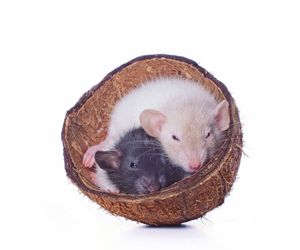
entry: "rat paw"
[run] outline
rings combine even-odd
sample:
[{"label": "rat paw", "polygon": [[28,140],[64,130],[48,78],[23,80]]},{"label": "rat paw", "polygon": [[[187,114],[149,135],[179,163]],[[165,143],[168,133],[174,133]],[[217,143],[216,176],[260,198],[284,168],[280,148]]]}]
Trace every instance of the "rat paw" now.
[{"label": "rat paw", "polygon": [[91,168],[95,163],[95,158],[94,158],[97,151],[105,151],[112,146],[114,142],[113,137],[109,137],[99,144],[89,147],[85,153],[83,157],[83,158],[82,162],[85,167]]},{"label": "rat paw", "polygon": [[82,162],[84,166],[90,168],[94,165],[95,161],[94,157],[96,152],[102,150],[102,145],[100,144],[98,145],[96,145],[89,147],[83,157],[83,161]]},{"label": "rat paw", "polygon": [[117,189],[113,188],[109,188],[105,189],[102,191],[115,194],[119,194],[121,192]]},{"label": "rat paw", "polygon": [[96,173],[92,172],[91,171],[90,176],[91,180],[93,184],[97,185],[97,184],[96,181],[97,183],[96,178]]}]

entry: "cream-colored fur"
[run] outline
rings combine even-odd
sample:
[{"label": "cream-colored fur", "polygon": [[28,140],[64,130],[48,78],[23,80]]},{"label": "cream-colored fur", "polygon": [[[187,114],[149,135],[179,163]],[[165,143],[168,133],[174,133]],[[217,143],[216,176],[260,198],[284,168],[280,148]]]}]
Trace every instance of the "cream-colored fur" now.
[{"label": "cream-colored fur", "polygon": [[[140,116],[143,111],[148,109],[160,112],[166,117],[166,122],[161,126],[159,134],[156,137],[158,138],[171,161],[180,166],[185,170],[191,172],[196,171],[190,167],[196,165],[202,166],[206,161],[218,139],[219,134],[229,127],[228,105],[220,109],[215,99],[211,93],[199,84],[186,79],[174,78],[159,78],[145,83],[130,92],[121,99],[115,106],[112,112],[109,126],[108,135],[105,141],[98,145],[90,148],[85,155],[84,162],[90,166],[94,163],[94,156],[95,150],[107,150],[113,148],[114,144],[130,129],[141,126],[149,126],[140,123]],[[220,116],[222,119],[221,123],[222,129],[216,129],[214,118],[219,110],[223,112]],[[107,182],[107,178],[104,173],[97,173],[99,185]],[[173,135],[179,138],[179,141],[173,139]],[[208,138],[205,138],[208,133],[212,134]],[[153,111],[151,115],[156,114]]]}]

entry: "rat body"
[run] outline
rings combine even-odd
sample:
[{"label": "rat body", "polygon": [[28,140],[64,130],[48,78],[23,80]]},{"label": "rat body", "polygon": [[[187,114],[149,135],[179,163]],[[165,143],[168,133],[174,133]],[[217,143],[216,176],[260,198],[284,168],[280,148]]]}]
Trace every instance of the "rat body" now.
[{"label": "rat body", "polygon": [[110,150],[123,134],[130,129],[142,126],[147,133],[160,141],[164,150],[174,165],[178,165],[188,172],[196,172],[212,156],[221,142],[223,137],[223,132],[229,128],[230,121],[228,103],[225,99],[218,103],[210,92],[200,85],[190,80],[178,78],[158,78],[145,83],[130,92],[122,98],[116,104],[112,112],[107,138],[100,144],[90,147],[85,154],[83,160],[83,164],[88,167],[93,166],[95,152],[101,150]]},{"label": "rat body", "polygon": [[95,184],[99,186],[104,190],[112,192],[118,192],[137,195],[155,192],[176,182],[189,175],[180,167],[172,165],[164,153],[158,140],[150,136],[141,128],[136,128],[138,129],[129,130],[120,140],[115,146],[113,150],[107,151],[97,151],[95,155],[95,160],[97,164],[95,180]]}]

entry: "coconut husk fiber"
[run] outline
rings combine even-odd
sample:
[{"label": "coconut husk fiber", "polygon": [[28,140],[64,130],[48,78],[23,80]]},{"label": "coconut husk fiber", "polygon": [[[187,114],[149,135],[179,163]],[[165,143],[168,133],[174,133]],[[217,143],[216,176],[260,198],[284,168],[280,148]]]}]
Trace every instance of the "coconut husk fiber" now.
[{"label": "coconut husk fiber", "polygon": [[[122,216],[128,219],[152,225],[175,225],[201,217],[209,211],[222,204],[226,195],[230,192],[238,171],[242,150],[242,134],[238,112],[236,105],[225,85],[219,81],[195,62],[183,57],[164,55],[150,55],[139,57],[117,68],[107,75],[101,82],[85,93],[75,105],[67,112],[62,129],[62,139],[64,151],[65,168],[67,175],[76,186],[87,196],[113,215]],[[106,137],[111,111],[117,101],[135,87],[144,81],[161,76],[177,76],[198,81],[214,95],[218,101],[225,99],[229,102],[231,123],[230,127],[226,132],[226,140],[213,158],[198,172],[193,175],[155,193],[139,196],[101,192],[90,180],[90,170],[81,165],[83,156],[89,146],[100,143]]]}]

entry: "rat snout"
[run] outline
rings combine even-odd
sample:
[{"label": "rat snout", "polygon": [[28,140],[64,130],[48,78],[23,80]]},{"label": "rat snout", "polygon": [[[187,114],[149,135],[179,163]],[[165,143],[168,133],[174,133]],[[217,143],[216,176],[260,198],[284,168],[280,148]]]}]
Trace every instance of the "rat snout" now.
[{"label": "rat snout", "polygon": [[201,162],[198,160],[193,160],[189,162],[189,167],[192,171],[193,172],[194,172],[200,169],[201,167]]},{"label": "rat snout", "polygon": [[150,183],[152,184],[148,185],[148,189],[149,193],[152,193],[158,191],[160,189],[159,185],[155,183]]},{"label": "rat snout", "polygon": [[186,161],[185,162],[185,170],[189,172],[195,172],[201,168],[202,164],[202,161],[200,156],[199,158],[199,153],[195,150],[193,150],[189,149],[184,152]]},{"label": "rat snout", "polygon": [[205,162],[206,152],[205,150],[201,150],[199,155],[199,152],[193,152],[188,159],[189,159],[189,164],[188,162],[189,169],[191,172],[195,172],[199,170],[203,165]]},{"label": "rat snout", "polygon": [[136,184],[136,187],[139,193],[142,194],[146,194],[155,192],[159,190],[160,189],[160,185],[151,178],[146,176],[141,176],[143,177],[139,178]]}]

